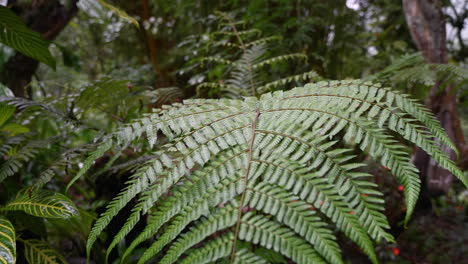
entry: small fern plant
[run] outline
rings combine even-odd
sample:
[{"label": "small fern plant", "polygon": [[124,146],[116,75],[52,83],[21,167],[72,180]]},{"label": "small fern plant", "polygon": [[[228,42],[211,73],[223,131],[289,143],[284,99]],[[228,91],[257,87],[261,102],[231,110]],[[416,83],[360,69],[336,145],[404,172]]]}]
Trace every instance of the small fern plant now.
[{"label": "small fern plant", "polygon": [[[127,186],[110,204],[94,225],[87,242],[87,251],[89,255],[94,243],[118,212],[135,198],[138,202],[108,248],[108,255],[119,243],[126,242],[126,250],[121,256],[122,263],[127,263],[138,246],[145,250],[137,262],[142,263],[152,260],[158,263],[209,263],[224,259],[233,263],[267,263],[253,248],[262,248],[279,253],[297,263],[343,263],[335,232],[336,228],[358,245],[374,264],[378,262],[373,246],[373,241],[393,241],[388,222],[383,213],[384,207],[382,196],[371,176],[358,168],[365,166],[350,150],[354,145],[388,168],[404,187],[407,209],[405,222],[410,219],[420,192],[420,181],[416,167],[411,163],[408,149],[395,138],[396,134],[425,150],[443,167],[452,172],[467,186],[468,181],[433,138],[457,151],[454,145],[430,112],[420,104],[405,95],[372,83],[354,80],[321,82],[290,90],[264,94],[260,98],[252,97],[237,100],[229,99],[191,99],[160,109],[126,126],[103,141],[89,157],[75,179],[83,175],[96,158],[113,148],[126,147],[139,139],[153,146],[158,142],[158,134],[165,134],[153,159],[141,165],[129,181]],[[133,241],[124,240],[139,221],[145,221],[146,226]]]},{"label": "small fern plant", "polygon": [[[200,53],[206,55],[194,59],[191,66],[210,64],[214,73],[221,69],[222,74],[206,74],[211,81],[202,82],[197,84],[197,92],[198,96],[207,94],[211,97],[216,97],[237,99],[246,96],[256,96],[285,87],[291,84],[299,85],[311,80],[318,80],[322,78],[314,71],[307,71],[278,78],[285,73],[275,67],[289,61],[307,61],[307,56],[302,53],[295,53],[272,56],[268,43],[277,42],[281,39],[277,36],[261,37],[262,31],[248,28],[245,21],[236,21],[233,15],[217,11],[216,16],[218,24],[218,30],[204,35],[198,43]],[[203,80],[199,74],[194,76],[190,82],[197,83],[196,79]],[[225,54],[228,49],[230,54]]]}]

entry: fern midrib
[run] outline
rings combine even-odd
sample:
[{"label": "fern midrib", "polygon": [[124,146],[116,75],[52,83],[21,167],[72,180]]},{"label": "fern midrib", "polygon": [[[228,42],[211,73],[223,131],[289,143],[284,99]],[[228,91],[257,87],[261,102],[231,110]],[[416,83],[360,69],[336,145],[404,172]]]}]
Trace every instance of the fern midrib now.
[{"label": "fern midrib", "polygon": [[237,242],[240,229],[242,214],[244,201],[245,201],[247,187],[250,170],[252,161],[253,149],[256,133],[257,122],[261,113],[259,109],[257,109],[256,114],[252,123],[252,135],[249,146],[248,153],[248,160],[247,167],[245,171],[244,180],[244,190],[241,196],[240,202],[238,206],[238,216],[234,236],[231,254],[231,263],[235,263],[234,262],[236,255],[236,242]]},{"label": "fern midrib", "polygon": [[[332,247],[332,243],[325,237],[324,238],[323,234],[314,228],[318,228],[315,226],[310,226],[310,222],[308,228],[311,228],[312,232],[316,235],[314,236],[320,237],[321,240],[319,242],[323,243],[330,247]],[[296,207],[290,205],[294,202],[294,200],[288,203],[285,202],[286,206],[295,212],[301,217],[304,219],[306,219],[310,216],[303,212],[306,210],[301,210]],[[270,198],[280,202],[282,201],[281,199],[275,196],[263,191],[257,190],[253,188],[247,188],[247,190],[253,192],[258,193],[262,195],[268,196]],[[330,259],[326,256],[326,252],[325,252],[321,250],[317,250],[318,254],[320,255],[326,259]],[[316,210],[316,209],[313,205],[309,203],[304,201],[304,203],[310,207],[310,210]],[[305,237],[306,236],[300,236],[303,237],[309,242],[309,243],[314,244],[314,242],[306,238]],[[293,226],[287,225],[288,226],[293,230],[297,231]],[[284,221],[283,221],[279,221],[277,222],[284,223]],[[332,256],[331,259],[334,259],[335,256]],[[308,221],[304,220],[305,224],[306,223]],[[332,253],[336,253],[338,252],[334,252]]]},{"label": "fern midrib", "polygon": [[246,114],[243,112],[237,112],[239,113],[232,114],[215,120],[211,122],[201,126],[184,135],[184,136],[180,138],[172,144],[174,146],[181,142],[186,138],[205,128],[210,126],[214,124],[222,121],[228,119],[244,114]]}]

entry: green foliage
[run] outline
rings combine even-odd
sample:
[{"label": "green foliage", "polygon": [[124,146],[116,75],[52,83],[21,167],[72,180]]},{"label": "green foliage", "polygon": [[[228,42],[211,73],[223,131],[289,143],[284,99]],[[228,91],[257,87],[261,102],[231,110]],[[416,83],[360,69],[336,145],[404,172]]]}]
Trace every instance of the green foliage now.
[{"label": "green foliage", "polygon": [[16,210],[23,211],[31,215],[46,218],[69,218],[78,214],[78,210],[74,204],[65,196],[61,194],[48,191],[34,191],[26,189],[19,192],[14,200],[6,204],[1,210],[7,211]]},{"label": "green foliage", "polygon": [[98,0],[98,3],[104,7],[110,10],[116,14],[123,19],[124,19],[133,24],[138,28],[139,28],[139,25],[138,21],[129,15],[123,10],[115,6],[110,4],[103,0]]},{"label": "green foliage", "polygon": [[[432,138],[456,150],[453,144],[430,112],[407,95],[357,80],[324,82],[308,85],[288,91],[264,94],[260,98],[248,97],[241,100],[222,99],[218,100],[195,99],[165,107],[126,126],[102,142],[100,146],[85,162],[79,176],[83,175],[96,158],[113,146],[127,146],[142,136],[151,146],[157,142],[159,133],[164,134],[166,143],[157,151],[155,158],[144,163],[129,180],[128,185],[111,203],[95,224],[88,238],[87,249],[88,255],[96,240],[114,217],[134,198],[138,203],[108,248],[108,253],[127,236],[144,215],[148,216],[146,227],[129,245],[122,257],[122,263],[146,240],[152,241],[138,261],[142,263],[156,257],[159,263],[174,263],[184,254],[186,259],[203,263],[225,258],[235,261],[257,259],[253,246],[237,250],[240,241],[276,251],[298,263],[342,263],[342,258],[334,231],[335,227],[358,245],[373,262],[377,262],[372,241],[393,241],[384,211],[382,194],[367,174],[358,168],[365,166],[350,149],[355,146],[390,170],[404,187],[407,210],[405,222],[409,221],[419,195],[420,181],[417,169],[411,162],[408,150],[394,138],[397,133],[407,141],[422,148],[442,166],[454,174],[467,186],[468,180]],[[196,245],[202,249],[189,250]]]},{"label": "green foliage", "polygon": [[113,14],[116,14],[120,18],[132,24],[137,28],[141,27],[140,26],[137,20],[130,15],[122,9],[103,0],[91,1],[93,0],[81,0],[79,6],[83,12],[89,13],[90,15],[98,17],[106,21],[109,17],[108,13],[109,9]]},{"label": "green foliage", "polygon": [[16,240],[15,231],[13,226],[10,221],[9,221],[4,217],[0,215],[0,259],[1,263],[8,264],[12,264],[16,263]]},{"label": "green foliage", "polygon": [[[0,182],[3,186],[8,186],[8,192],[2,193],[2,205],[0,209],[0,216],[5,215],[11,220],[17,232],[17,236],[21,238],[24,231],[28,235],[22,240],[17,240],[25,246],[25,257],[31,263],[67,263],[49,245],[39,240],[30,240],[29,231],[38,236],[32,238],[47,238],[44,218],[48,218],[49,225],[58,219],[65,219],[73,223],[72,218],[81,217],[75,204],[66,196],[56,191],[44,190],[44,187],[59,190],[61,177],[73,172],[78,167],[77,162],[82,156],[86,155],[92,145],[84,138],[78,138],[93,130],[89,141],[96,135],[101,135],[91,125],[96,125],[92,118],[103,120],[96,115],[112,116],[119,114],[123,118],[119,122],[138,114],[144,106],[152,100],[145,87],[130,87],[128,81],[103,79],[83,86],[61,97],[36,101],[12,97],[0,97],[0,154],[2,158],[0,165]],[[57,224],[53,224],[47,228],[50,236],[50,230],[55,230]],[[113,125],[110,117],[107,121],[111,130]],[[13,183],[18,179],[24,183],[16,185]],[[69,230],[65,233],[69,232],[73,227],[68,225]],[[15,188],[22,189],[19,193]],[[83,228],[77,225],[73,228]],[[56,181],[50,184],[52,180]]]},{"label": "green foliage", "polygon": [[[314,71],[309,71],[298,74],[281,77],[280,73],[276,67],[291,61],[307,61],[307,55],[300,53],[286,54],[272,57],[268,49],[268,43],[273,41],[277,42],[280,38],[276,36],[265,37],[261,37],[261,31],[254,29],[248,29],[245,21],[236,21],[232,15],[226,13],[218,12],[218,30],[207,35],[203,35],[198,44],[201,52],[208,55],[195,59],[198,63],[205,64],[219,64],[207,75],[219,75],[216,81],[204,82],[197,85],[197,95],[200,96],[208,94],[211,97],[224,97],[236,99],[246,96],[257,96],[266,92],[277,90],[281,87],[283,89],[291,84],[300,84],[310,80],[318,80],[322,78]],[[217,51],[220,47],[225,48],[214,55],[212,51]],[[216,73],[219,68],[224,69],[222,73]],[[200,78],[199,74],[194,76],[195,79]],[[225,53],[226,48],[230,53]],[[232,54],[240,54],[233,57]]]},{"label": "green foliage", "polygon": [[49,42],[43,39],[40,34],[28,28],[21,19],[8,8],[0,5],[0,42],[28,56],[44,63],[55,69],[55,61],[48,48],[49,46]]},{"label": "green foliage", "polygon": [[55,249],[51,248],[51,246],[44,242],[36,239],[30,239],[28,240],[20,240],[24,245],[24,254],[27,260],[31,264],[35,263],[48,264],[66,264],[67,262]]},{"label": "green foliage", "polygon": [[366,78],[367,80],[390,83],[396,86],[409,87],[410,85],[417,86],[421,86],[422,93],[414,92],[412,93],[421,98],[426,98],[430,87],[440,83],[440,89],[443,90],[449,85],[453,85],[455,87],[455,91],[459,91],[462,87],[466,86],[468,78],[468,70],[459,65],[451,64],[436,64],[426,63],[425,60],[420,53],[411,54],[405,55],[397,59],[389,66],[377,73]]}]

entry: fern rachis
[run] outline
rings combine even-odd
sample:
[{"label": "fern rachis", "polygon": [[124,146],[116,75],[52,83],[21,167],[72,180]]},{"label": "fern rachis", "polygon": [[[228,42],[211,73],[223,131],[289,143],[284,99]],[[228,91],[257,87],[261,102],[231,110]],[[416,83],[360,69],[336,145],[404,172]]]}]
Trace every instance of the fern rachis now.
[{"label": "fern rachis", "polygon": [[[126,189],[109,205],[108,209],[95,225],[89,237],[87,248],[88,254],[94,242],[112,219],[131,199],[137,197],[139,202],[111,244],[109,251],[130,232],[143,215],[150,215],[146,228],[128,247],[122,258],[123,263],[134,249],[144,241],[154,238],[153,243],[143,254],[140,263],[156,257],[163,263],[185,262],[191,259],[203,263],[223,258],[236,262],[242,260],[263,261],[248,248],[237,251],[238,241],[249,242],[278,252],[298,263],[341,263],[342,258],[333,230],[333,225],[361,247],[373,262],[377,262],[371,239],[393,241],[392,236],[387,231],[389,226],[383,212],[382,194],[369,179],[370,175],[356,170],[364,165],[350,153],[349,144],[354,144],[390,170],[405,187],[408,220],[414,208],[419,192],[419,176],[406,150],[388,131],[393,131],[428,152],[440,164],[467,184],[467,180],[456,166],[430,137],[434,137],[444,144],[453,147],[445,133],[430,113],[405,95],[372,84],[359,81],[338,81],[311,84],[288,91],[262,95],[260,99],[249,97],[242,100],[209,100],[205,99],[189,100],[164,108],[125,127],[104,142],[98,153],[86,161],[82,174],[97,155],[112,147],[126,146],[141,136],[153,145],[159,131],[170,141],[158,150],[156,158],[145,163],[130,180]],[[200,255],[196,250],[188,250],[195,245],[215,249],[213,254]],[[162,251],[167,246],[169,251]]]}]

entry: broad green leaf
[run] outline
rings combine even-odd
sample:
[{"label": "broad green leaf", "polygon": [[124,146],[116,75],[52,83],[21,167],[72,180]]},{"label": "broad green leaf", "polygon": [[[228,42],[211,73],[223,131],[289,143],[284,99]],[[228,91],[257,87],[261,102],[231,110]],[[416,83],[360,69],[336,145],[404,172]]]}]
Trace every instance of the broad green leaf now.
[{"label": "broad green leaf", "polygon": [[20,240],[24,243],[25,249],[24,254],[29,264],[56,264],[67,263],[63,256],[54,249],[48,244],[42,241],[34,239],[29,240]]},{"label": "broad green leaf", "polygon": [[0,104],[0,127],[2,127],[13,115],[15,111],[15,107],[8,105],[4,104]]},{"label": "broad green leaf", "polygon": [[8,8],[0,5],[0,42],[30,57],[46,64],[55,69],[56,63],[49,50],[49,41],[43,39],[39,33],[28,28],[24,23],[20,17],[19,17]]},{"label": "broad green leaf", "polygon": [[13,226],[10,221],[9,221],[4,217],[0,215],[0,263],[5,264],[12,264],[16,262],[16,254],[15,231]]},{"label": "broad green leaf", "polygon": [[[13,97],[14,95],[10,89],[6,86],[4,84],[0,83],[0,96],[6,96]],[[1,67],[1,61],[0,64],[0,72],[2,68]]]},{"label": "broad green leaf", "polygon": [[14,136],[18,134],[25,133],[29,132],[29,128],[26,127],[19,124],[13,123],[9,123],[7,124],[1,128],[1,130],[6,132],[9,133],[9,136]]},{"label": "broad green leaf", "polygon": [[67,218],[78,215],[78,210],[74,204],[65,196],[59,193],[47,191],[42,191],[30,192],[26,189],[19,192],[16,198],[5,206],[2,210],[19,210],[35,216],[49,218]]},{"label": "broad green leaf", "polygon": [[138,28],[139,28],[139,24],[138,21],[129,15],[123,10],[112,5],[103,0],[98,0],[99,3],[104,7],[110,10],[123,19],[124,19],[133,24]]}]

